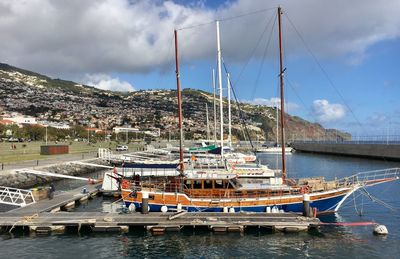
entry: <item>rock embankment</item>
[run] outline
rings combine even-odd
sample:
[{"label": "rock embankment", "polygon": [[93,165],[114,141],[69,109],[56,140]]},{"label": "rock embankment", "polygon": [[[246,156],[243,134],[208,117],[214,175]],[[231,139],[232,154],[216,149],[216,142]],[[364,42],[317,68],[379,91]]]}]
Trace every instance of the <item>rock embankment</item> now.
[{"label": "rock embankment", "polygon": [[[45,184],[52,181],[59,180],[61,178],[52,177],[48,177],[30,174],[22,173],[18,173],[13,170],[3,172],[0,174],[0,186],[4,186],[24,189],[29,188],[40,185]],[[53,165],[37,168],[34,169],[48,172],[66,175],[71,175],[75,176],[88,174],[93,173],[104,170],[104,168],[100,168],[87,165],[76,164],[72,163],[63,163],[61,164]]]}]

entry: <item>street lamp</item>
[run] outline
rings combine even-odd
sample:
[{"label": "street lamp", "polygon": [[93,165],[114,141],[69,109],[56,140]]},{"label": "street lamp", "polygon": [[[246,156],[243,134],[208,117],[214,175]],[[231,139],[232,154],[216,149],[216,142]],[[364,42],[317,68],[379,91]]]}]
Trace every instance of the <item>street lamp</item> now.
[{"label": "street lamp", "polygon": [[47,147],[48,143],[48,129],[47,131],[48,125],[45,125],[45,142]]}]

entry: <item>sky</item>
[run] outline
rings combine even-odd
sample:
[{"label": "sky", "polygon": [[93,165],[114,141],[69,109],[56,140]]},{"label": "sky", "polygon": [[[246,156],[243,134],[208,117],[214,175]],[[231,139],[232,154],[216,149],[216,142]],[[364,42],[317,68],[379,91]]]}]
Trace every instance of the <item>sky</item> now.
[{"label": "sky", "polygon": [[[0,62],[31,70],[56,78],[67,79],[105,89],[119,91],[133,91],[143,89],[175,89],[173,30],[178,30],[181,83],[182,87],[212,91],[212,69],[216,69],[216,31],[215,20],[220,20],[222,56],[239,100],[256,104],[275,105],[278,95],[279,60],[278,56],[277,7],[281,6],[283,10],[282,22],[283,26],[285,81],[285,99],[289,113],[320,124],[326,127],[348,131],[354,135],[397,135],[400,128],[400,81],[398,77],[400,62],[400,1],[388,0],[335,0],[271,1],[259,0],[178,0],[172,1],[150,0],[0,0]],[[226,89],[226,73],[222,71],[223,84]]]}]

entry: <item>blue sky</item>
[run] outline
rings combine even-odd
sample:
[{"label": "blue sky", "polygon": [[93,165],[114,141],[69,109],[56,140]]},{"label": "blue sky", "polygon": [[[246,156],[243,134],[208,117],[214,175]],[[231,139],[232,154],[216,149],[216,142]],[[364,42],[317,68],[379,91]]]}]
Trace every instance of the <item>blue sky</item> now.
[{"label": "blue sky", "polygon": [[[55,77],[69,79],[107,89],[122,91],[162,88],[170,89],[175,87],[172,37],[174,28],[196,27],[179,31],[182,87],[211,91],[211,71],[216,65],[216,45],[214,20],[229,17],[241,17],[221,22],[222,55],[230,70],[236,92],[241,101],[270,105],[277,96],[278,79],[277,32],[273,25],[277,6],[281,5],[285,13],[283,17],[285,65],[287,69],[286,94],[290,114],[297,115],[326,127],[342,129],[359,135],[398,134],[400,123],[400,106],[397,99],[400,95],[400,80],[398,76],[400,57],[400,3],[393,1],[354,0],[350,2],[343,0],[265,1],[261,0],[201,1],[122,0],[52,1],[47,0],[21,1],[4,0],[0,4],[0,31],[2,38],[0,45],[0,61]],[[306,44],[328,75],[328,80],[295,31],[300,32]],[[262,55],[270,38],[265,60]],[[248,64],[238,80],[239,75],[248,60]],[[264,64],[261,70],[262,59]]]}]

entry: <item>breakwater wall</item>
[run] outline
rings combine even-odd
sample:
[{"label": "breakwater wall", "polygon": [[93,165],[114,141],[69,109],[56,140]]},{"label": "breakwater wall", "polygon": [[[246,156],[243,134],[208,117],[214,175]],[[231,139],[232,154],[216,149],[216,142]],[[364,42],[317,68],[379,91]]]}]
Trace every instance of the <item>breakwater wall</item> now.
[{"label": "breakwater wall", "polygon": [[[13,170],[10,170],[1,172],[0,177],[0,186],[4,186],[24,189],[45,184],[52,181],[60,180],[60,178],[42,176],[30,174],[21,173],[17,173]],[[104,168],[100,168],[91,166],[71,163],[64,163],[60,164],[52,165],[40,167],[36,167],[33,169],[49,172],[60,174],[77,176],[82,175],[93,173],[104,170]]]},{"label": "breakwater wall", "polygon": [[330,154],[346,156],[350,156],[380,159],[395,160],[400,161],[400,144],[364,144],[332,143],[319,143],[295,142],[290,145],[297,151],[326,154]]}]

